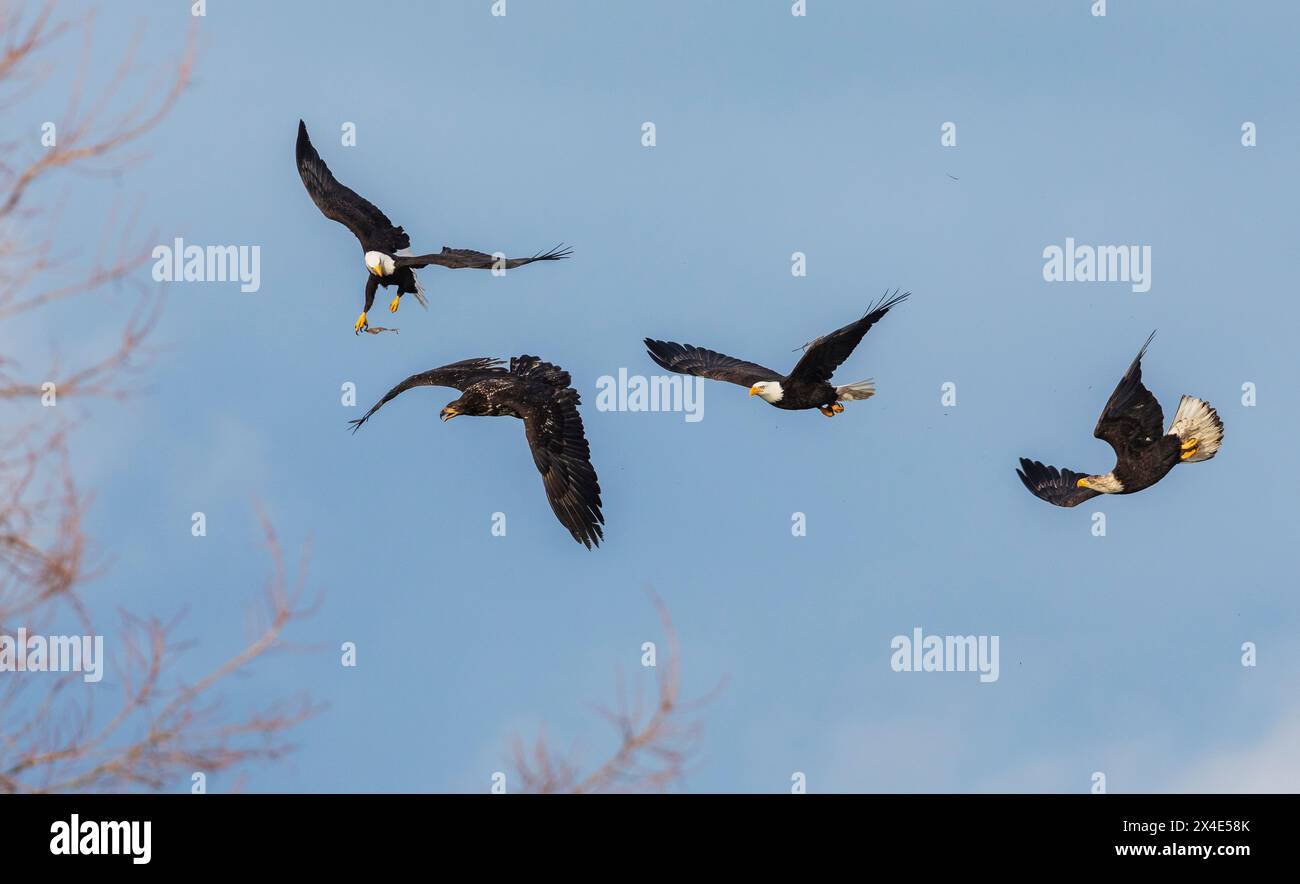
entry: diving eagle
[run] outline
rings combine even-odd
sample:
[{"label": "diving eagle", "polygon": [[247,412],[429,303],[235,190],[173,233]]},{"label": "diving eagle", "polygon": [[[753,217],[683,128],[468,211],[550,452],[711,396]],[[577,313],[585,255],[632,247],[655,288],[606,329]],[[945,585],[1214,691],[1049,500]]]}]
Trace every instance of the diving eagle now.
[{"label": "diving eagle", "polygon": [[572,250],[559,247],[527,258],[497,259],[492,255],[477,251],[444,247],[439,254],[411,255],[409,236],[401,226],[395,226],[381,210],[336,180],[311,143],[304,123],[300,120],[296,146],[297,166],[305,188],[316,205],[325,216],[346,226],[359,240],[364,253],[364,262],[370,274],[366,282],[364,308],[354,326],[354,332],[358,334],[367,327],[367,314],[371,309],[378,286],[397,286],[397,294],[389,305],[390,312],[396,313],[403,294],[412,293],[423,307],[428,305],[422,287],[414,271],[432,264],[453,268],[492,269],[511,269],[537,261],[552,261],[568,257]]},{"label": "diving eagle", "polygon": [[1159,402],[1141,382],[1141,360],[1154,336],[1154,331],[1144,344],[1110,397],[1094,429],[1094,436],[1107,442],[1116,452],[1116,465],[1110,472],[1100,475],[1087,475],[1021,458],[1017,473],[1028,490],[1041,499],[1058,506],[1071,507],[1100,494],[1129,494],[1148,488],[1159,481],[1180,463],[1195,463],[1213,458],[1221,446],[1223,427],[1215,409],[1200,399],[1183,395],[1168,432],[1162,432],[1163,416]]},{"label": "diving eagle", "polygon": [[650,357],[660,366],[670,371],[720,380],[747,387],[751,396],[757,395],[775,407],[791,410],[819,409],[824,416],[831,417],[843,411],[842,401],[866,400],[875,394],[875,385],[871,379],[840,386],[830,384],[832,373],[852,353],[868,330],[891,309],[909,296],[909,292],[886,297],[870,308],[862,318],[808,344],[804,354],[789,375],[707,349],[646,338],[644,342]]},{"label": "diving eagle", "polygon": [[460,415],[483,416],[509,416],[521,418],[536,467],[541,473],[546,494],[554,513],[576,540],[590,549],[603,539],[600,490],[578,408],[580,400],[567,371],[533,356],[523,355],[511,359],[507,370],[500,359],[487,358],[469,359],[413,375],[391,389],[361,418],[351,421],[354,433],[386,403],[409,388],[420,386],[443,386],[460,390],[462,395],[442,409],[440,415],[444,422]]}]

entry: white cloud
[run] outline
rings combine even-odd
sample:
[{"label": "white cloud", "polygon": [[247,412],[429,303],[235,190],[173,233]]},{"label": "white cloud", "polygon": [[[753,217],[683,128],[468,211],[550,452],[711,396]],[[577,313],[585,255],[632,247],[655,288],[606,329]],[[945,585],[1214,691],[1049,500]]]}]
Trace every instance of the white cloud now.
[{"label": "white cloud", "polygon": [[1168,790],[1175,792],[1300,793],[1300,712],[1292,712],[1277,723],[1272,729],[1245,745],[1222,750],[1199,759],[1172,779]]}]

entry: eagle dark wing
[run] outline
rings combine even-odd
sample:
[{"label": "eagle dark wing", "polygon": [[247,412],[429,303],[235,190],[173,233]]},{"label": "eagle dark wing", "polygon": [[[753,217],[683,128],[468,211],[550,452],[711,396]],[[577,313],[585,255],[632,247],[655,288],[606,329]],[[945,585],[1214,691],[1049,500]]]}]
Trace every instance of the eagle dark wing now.
[{"label": "eagle dark wing", "polygon": [[783,374],[760,365],[738,359],[707,349],[646,338],[644,342],[648,353],[655,363],[672,372],[695,375],[748,387],[763,381],[783,380]]},{"label": "eagle dark wing", "polygon": [[910,296],[909,292],[884,298],[881,302],[870,308],[862,318],[814,341],[808,346],[803,356],[790,374],[790,380],[809,383],[828,383],[837,367],[843,363],[858,345],[866,332],[893,307]]},{"label": "eagle dark wing", "polygon": [[505,269],[511,269],[538,261],[551,261],[564,259],[571,255],[572,249],[558,246],[550,250],[530,257],[502,259],[500,266],[494,256],[483,252],[467,249],[453,249],[445,246],[440,253],[421,255],[399,256],[394,259],[397,267],[422,268],[432,264],[455,269],[492,269],[499,266]]},{"label": "eagle dark wing", "polygon": [[401,227],[395,226],[381,210],[349,188],[338,182],[310,142],[304,122],[300,120],[296,146],[296,161],[301,178],[312,200],[325,216],[346,226],[360,242],[364,251],[374,250],[390,255],[410,246],[409,237]]},{"label": "eagle dark wing", "polygon": [[420,386],[442,386],[457,389],[462,391],[471,384],[488,377],[506,375],[506,370],[501,367],[502,360],[487,358],[476,358],[462,361],[410,376],[387,392],[363,417],[349,422],[355,432],[377,411],[386,403],[410,388]]},{"label": "eagle dark wing", "polygon": [[580,395],[571,387],[568,373],[535,357],[521,356],[511,360],[511,374],[520,377],[525,390],[514,408],[524,420],[526,435],[535,463],[542,477],[547,497],[556,516],[578,542],[590,549],[603,539],[600,489],[596,473],[590,461],[590,453],[578,407]]},{"label": "eagle dark wing", "polygon": [[1119,458],[1125,457],[1128,452],[1142,449],[1163,436],[1163,414],[1158,401],[1142,383],[1141,360],[1154,336],[1154,331],[1144,344],[1110,397],[1094,429],[1094,436],[1109,443]]},{"label": "eagle dark wing", "polygon": [[1085,475],[1066,469],[1060,469],[1021,457],[1017,474],[1027,489],[1040,499],[1061,507],[1072,507],[1099,494],[1096,490],[1077,487],[1077,481]]}]

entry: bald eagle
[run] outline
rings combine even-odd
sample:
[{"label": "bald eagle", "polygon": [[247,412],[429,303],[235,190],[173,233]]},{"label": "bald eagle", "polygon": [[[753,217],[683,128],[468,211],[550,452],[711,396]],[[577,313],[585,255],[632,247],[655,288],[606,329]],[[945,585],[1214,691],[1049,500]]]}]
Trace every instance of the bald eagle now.
[{"label": "bald eagle", "polygon": [[492,255],[477,251],[444,247],[439,254],[411,255],[409,236],[401,226],[395,226],[381,210],[336,180],[311,143],[304,123],[300,120],[296,146],[296,160],[301,179],[312,200],[325,216],[346,226],[360,242],[369,276],[366,282],[364,308],[354,326],[354,332],[358,334],[367,327],[367,314],[370,310],[378,287],[396,286],[398,292],[389,305],[390,312],[397,312],[403,294],[413,294],[422,306],[428,307],[423,288],[414,271],[432,264],[453,268],[492,269],[511,269],[537,261],[552,261],[568,257],[572,250],[559,247],[525,258],[498,259]]},{"label": "bald eagle", "polygon": [[580,396],[571,386],[570,374],[557,366],[526,354],[510,359],[509,369],[502,367],[502,360],[489,358],[469,359],[410,376],[390,390],[362,417],[350,422],[354,432],[367,422],[384,404],[414,386],[440,386],[458,389],[463,394],[440,410],[443,422],[460,415],[517,417],[523,420],[526,437],[537,468],[541,474],[547,498],[557,518],[578,542],[590,549],[603,539],[600,489],[578,409]]},{"label": "bald eagle", "polygon": [[1094,430],[1094,436],[1108,443],[1116,453],[1116,465],[1109,473],[1088,475],[1021,458],[1017,474],[1027,489],[1042,500],[1063,507],[1071,507],[1100,494],[1130,494],[1153,486],[1180,463],[1195,463],[1213,458],[1221,446],[1223,426],[1214,408],[1200,399],[1183,395],[1168,431],[1162,431],[1163,415],[1158,401],[1142,383],[1141,360],[1154,336],[1154,331],[1134,359],[1107,402]]},{"label": "bald eagle", "polygon": [[866,400],[875,394],[875,384],[870,379],[839,386],[829,383],[833,372],[852,353],[868,330],[892,308],[907,298],[910,292],[899,295],[895,292],[870,308],[862,318],[822,337],[807,345],[803,356],[788,375],[707,349],[646,338],[644,342],[651,360],[669,371],[724,381],[749,388],[750,397],[756,395],[775,407],[791,410],[819,409],[824,416],[831,417],[843,411],[842,401]]}]

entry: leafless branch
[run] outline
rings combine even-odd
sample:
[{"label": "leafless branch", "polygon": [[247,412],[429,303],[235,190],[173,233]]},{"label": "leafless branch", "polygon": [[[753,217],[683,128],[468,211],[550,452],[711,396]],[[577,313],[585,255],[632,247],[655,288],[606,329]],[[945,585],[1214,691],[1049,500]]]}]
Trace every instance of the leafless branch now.
[{"label": "leafless branch", "polygon": [[669,612],[659,596],[649,592],[668,640],[668,661],[658,671],[657,698],[649,708],[639,687],[629,699],[621,669],[617,673],[616,704],[612,707],[601,707],[596,711],[617,731],[620,743],[611,756],[584,775],[581,766],[569,756],[558,755],[550,748],[544,730],[529,747],[516,737],[513,748],[513,765],[525,793],[571,793],[664,791],[682,780],[688,762],[698,747],[703,725],[694,714],[723,688],[722,683],[705,697],[690,702],[680,699],[680,648]]},{"label": "leafless branch", "polygon": [[[189,82],[196,54],[192,29],[184,53],[158,89],[153,81],[138,101],[122,103],[134,73],[137,42],[123,50],[118,68],[103,81],[91,69],[94,17],[59,22],[52,1],[26,15],[24,4],[0,3],[0,111],[21,101],[43,82],[69,35],[82,34],[79,74],[51,146],[38,145],[37,137],[0,143],[0,322],[23,313],[28,321],[56,303],[125,286],[131,302],[116,348],[67,367],[53,357],[34,373],[10,355],[0,354],[0,407],[22,417],[0,431],[0,633],[11,636],[20,627],[33,634],[71,614],[86,635],[96,635],[87,594],[103,569],[82,526],[92,498],[78,487],[68,441],[87,418],[68,419],[60,406],[64,397],[119,398],[139,390],[129,375],[142,367],[146,342],[158,323],[160,301],[131,278],[150,253],[129,215],[110,213],[95,257],[57,253],[53,236],[30,243],[24,238],[43,214],[56,231],[58,215],[41,196],[57,173],[116,174],[131,160],[121,150],[151,132],[171,110]],[[303,602],[305,560],[291,579],[274,528],[261,518],[271,562],[260,624],[251,638],[211,671],[192,681],[178,680],[176,662],[183,647],[173,639],[179,623],[122,611],[116,637],[126,651],[114,660],[120,692],[94,690],[76,673],[0,677],[0,793],[172,787],[195,770],[210,773],[240,768],[248,762],[278,758],[291,749],[288,732],[318,709],[308,698],[276,701],[253,713],[231,714],[221,708],[217,694],[221,686],[271,652],[284,648],[283,631],[313,608]],[[86,84],[104,82],[92,96]]]}]

